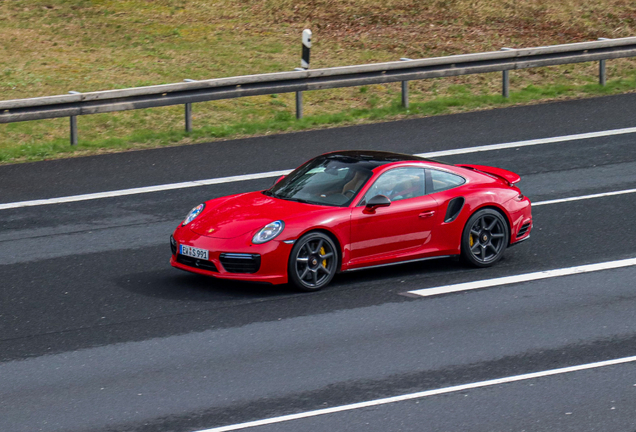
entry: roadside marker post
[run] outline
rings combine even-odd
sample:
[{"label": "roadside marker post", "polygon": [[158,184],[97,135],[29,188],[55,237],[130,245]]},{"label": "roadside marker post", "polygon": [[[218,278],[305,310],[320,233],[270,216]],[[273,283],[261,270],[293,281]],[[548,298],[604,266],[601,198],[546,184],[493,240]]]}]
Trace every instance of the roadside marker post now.
[{"label": "roadside marker post", "polygon": [[[402,96],[401,98],[402,102],[402,106],[407,109],[409,108],[409,104],[408,81],[402,81],[401,84],[402,92]],[[400,58],[401,61],[410,61],[413,59],[407,58]]]},{"label": "roadside marker post", "polygon": [[[309,68],[310,60],[311,40],[312,38],[312,31],[308,29],[304,29],[302,33],[302,47],[301,64],[301,68],[297,68],[294,70],[306,70]],[[296,91],[296,118],[300,120],[303,116],[303,98],[302,91]]]},{"label": "roadside marker post", "polygon": [[301,67],[308,70],[310,61],[310,53],[311,45],[312,31],[308,29],[304,29],[302,35],[302,50]]},{"label": "roadside marker post", "polygon": [[[77,116],[71,116],[70,119],[70,142],[71,146],[77,145],[78,143],[77,119]],[[74,91],[69,91],[69,94],[80,94],[80,92]]]}]

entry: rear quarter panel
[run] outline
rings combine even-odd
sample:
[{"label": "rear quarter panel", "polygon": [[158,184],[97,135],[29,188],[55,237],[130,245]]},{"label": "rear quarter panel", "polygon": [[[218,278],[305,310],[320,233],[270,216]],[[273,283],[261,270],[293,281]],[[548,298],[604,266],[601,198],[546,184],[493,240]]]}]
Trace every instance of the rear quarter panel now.
[{"label": "rear quarter panel", "polygon": [[[506,202],[518,196],[520,192],[515,188],[511,188],[496,180],[481,182],[467,177],[467,184],[448,190],[434,193],[430,195],[438,202],[439,208],[437,240],[440,254],[456,255],[460,253],[462,232],[469,218],[480,209],[490,207],[497,209],[504,215],[510,228],[512,224],[510,214],[506,208]],[[448,223],[444,221],[449,202],[455,197],[463,197],[465,202],[457,218]]]}]

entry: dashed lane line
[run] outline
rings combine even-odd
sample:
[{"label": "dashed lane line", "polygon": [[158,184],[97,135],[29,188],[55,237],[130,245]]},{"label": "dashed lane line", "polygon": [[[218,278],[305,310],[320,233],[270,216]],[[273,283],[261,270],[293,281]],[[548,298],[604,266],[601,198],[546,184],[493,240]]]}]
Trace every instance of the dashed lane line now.
[{"label": "dashed lane line", "polygon": [[480,152],[522,147],[546,144],[572,141],[611,136],[624,134],[635,133],[636,127],[626,128],[602,131],[562,136],[505,143],[488,145],[457,149],[447,150],[417,154],[416,156],[426,157],[430,158],[437,157]]},{"label": "dashed lane line", "polygon": [[111,191],[78,195],[46,199],[42,199],[0,204],[0,210],[27,207],[66,203],[98,199],[140,194],[204,186],[219,184],[275,177],[288,174],[293,170],[282,170],[269,172],[234,176],[202,180],[168,184]]},{"label": "dashed lane line", "polygon": [[491,287],[544,279],[586,273],[619,268],[636,265],[636,258],[627,259],[577,266],[566,268],[549,270],[504,277],[483,280],[442,286],[409,291],[405,294],[412,296],[418,296],[425,297],[458,292],[467,291]]},{"label": "dashed lane line", "polygon": [[627,357],[542,371],[465,384],[390,397],[345,405],[270,418],[202,430],[196,432],[227,432],[280,423],[307,418],[389,404],[399,402],[445,394],[460,392],[473,389],[495,386],[510,383],[582,371],[629,363],[636,362],[636,356]]},{"label": "dashed lane line", "polygon": [[564,198],[542,201],[532,203],[533,207],[544,205],[554,204],[568,202],[583,200],[598,198],[612,196],[627,194],[635,193],[636,189],[628,189],[626,190],[614,191],[602,193],[581,196]]},{"label": "dashed lane line", "polygon": [[[283,170],[200,180],[118,190],[53,198],[6,203],[0,204],[0,210],[56,204],[115,197],[156,192],[179,189],[259,179],[276,177],[287,174],[293,170]],[[489,151],[538,145],[619,135],[624,134],[636,133],[636,127],[610,130],[530,140],[471,147],[417,154],[414,156],[429,157],[436,157]]]}]

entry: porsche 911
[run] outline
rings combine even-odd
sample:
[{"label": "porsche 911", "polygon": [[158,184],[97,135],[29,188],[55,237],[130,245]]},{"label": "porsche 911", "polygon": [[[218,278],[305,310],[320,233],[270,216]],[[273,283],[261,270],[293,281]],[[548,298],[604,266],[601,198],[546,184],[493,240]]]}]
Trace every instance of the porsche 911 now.
[{"label": "porsche 911", "polygon": [[487,267],[499,261],[508,247],[528,239],[532,228],[531,204],[516,185],[520,179],[519,175],[503,169],[478,165],[453,165],[405,154],[375,151],[340,151],[320,155],[279,179],[270,189],[215,198],[194,207],[170,237],[172,255],[170,262],[176,268],[216,278],[284,284],[289,282],[302,291],[316,291],[328,285],[337,273],[423,260],[456,256],[472,266]]}]

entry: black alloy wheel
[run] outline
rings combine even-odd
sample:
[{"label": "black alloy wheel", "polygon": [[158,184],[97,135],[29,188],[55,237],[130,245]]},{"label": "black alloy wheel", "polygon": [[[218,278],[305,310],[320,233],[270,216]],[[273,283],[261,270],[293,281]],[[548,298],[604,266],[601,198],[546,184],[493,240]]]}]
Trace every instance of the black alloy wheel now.
[{"label": "black alloy wheel", "polygon": [[490,209],[482,209],[473,214],[469,219],[463,231],[461,246],[461,253],[463,258],[472,265],[479,267],[487,267],[492,265],[501,259],[508,244],[509,234],[508,226],[502,215],[497,211]]},{"label": "black alloy wheel", "polygon": [[302,291],[316,291],[327,285],[333,278],[337,270],[338,258],[338,253],[334,243],[329,236],[319,232],[312,232],[305,235],[295,242],[294,246],[290,254],[288,269],[289,281]]}]

